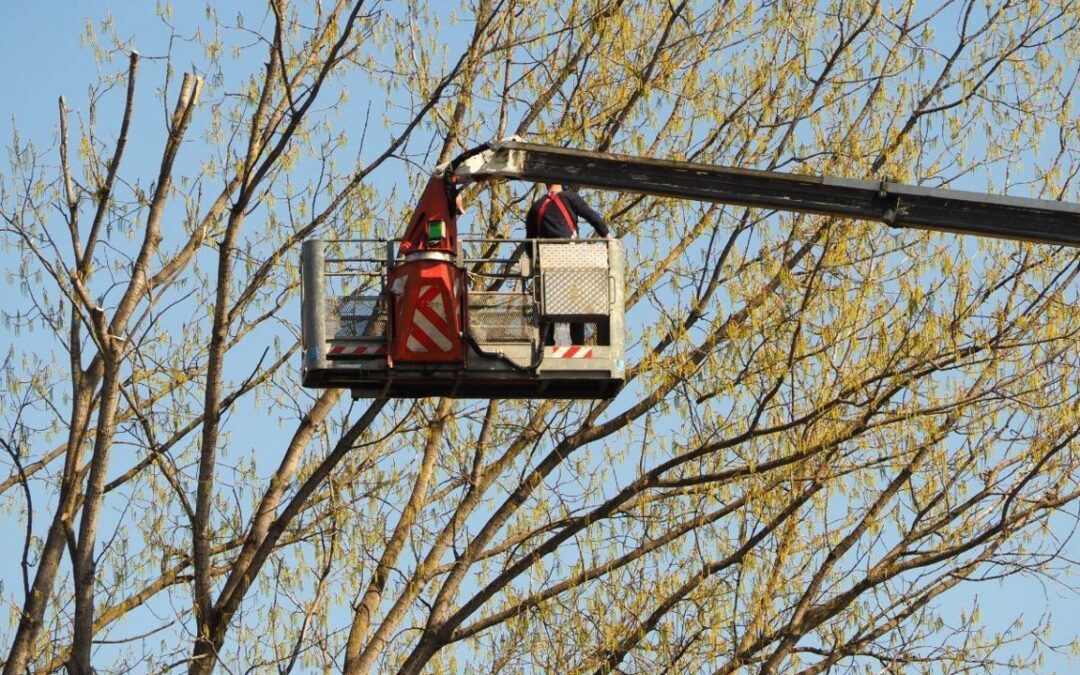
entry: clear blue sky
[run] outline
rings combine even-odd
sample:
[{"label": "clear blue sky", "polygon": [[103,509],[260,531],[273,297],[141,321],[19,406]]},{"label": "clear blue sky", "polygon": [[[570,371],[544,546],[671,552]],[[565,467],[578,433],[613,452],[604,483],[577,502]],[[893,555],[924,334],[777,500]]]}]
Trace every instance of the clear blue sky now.
[{"label": "clear blue sky", "polygon": [[[87,19],[100,20],[107,12],[115,16],[120,34],[136,36],[136,46],[144,56],[151,57],[162,54],[166,46],[166,32],[155,16],[154,2],[130,0],[103,2],[72,0],[53,0],[45,2],[9,2],[0,24],[0,57],[4,66],[0,71],[0,99],[4,115],[2,128],[3,146],[9,148],[13,120],[23,138],[32,140],[40,147],[50,146],[55,140],[58,123],[57,97],[65,94],[70,107],[82,109],[88,86],[97,80],[97,68],[90,54],[81,44]],[[982,620],[989,623],[1005,613],[1021,608],[1028,620],[1035,620],[1044,608],[1044,589],[1032,583],[1014,579],[997,593],[987,584],[979,589]],[[1071,604],[1056,597],[1053,589],[1045,589],[1057,618],[1055,634],[1061,643],[1070,640],[1077,632]],[[14,556],[3,556],[0,571],[7,593],[21,586]],[[10,518],[0,521],[0,536],[9,541],[21,537]],[[1067,673],[1071,666],[1064,660],[1051,655],[1047,666]],[[161,106],[147,95],[149,87],[143,90],[140,106]],[[177,6],[202,13],[204,4],[177,2]],[[0,348],[6,349],[16,338],[4,333],[0,339]],[[147,72],[147,85],[154,75]],[[0,262],[5,264],[10,260],[0,256]],[[234,9],[237,3],[228,3]]]}]

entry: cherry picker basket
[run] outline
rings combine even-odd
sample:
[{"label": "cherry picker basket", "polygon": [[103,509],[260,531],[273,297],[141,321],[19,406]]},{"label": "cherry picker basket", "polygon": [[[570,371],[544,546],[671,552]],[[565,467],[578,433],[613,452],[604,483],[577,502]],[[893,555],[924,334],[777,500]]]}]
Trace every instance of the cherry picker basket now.
[{"label": "cherry picker basket", "polygon": [[[303,382],[304,386],[351,388],[354,397],[390,396],[395,397],[450,396],[468,398],[596,398],[613,396],[622,385],[624,365],[622,248],[618,240],[534,240],[461,237],[450,263],[455,271],[446,275],[451,289],[435,302],[436,292],[416,289],[417,283],[393,271],[420,258],[395,255],[395,240],[306,241],[302,253],[302,302]],[[593,322],[597,326],[589,345],[542,344],[548,322]],[[422,344],[429,340],[436,346],[461,344],[461,357],[424,358]],[[394,322],[415,319],[409,333]],[[399,342],[413,339],[416,357]],[[461,326],[450,335],[447,326]]]}]

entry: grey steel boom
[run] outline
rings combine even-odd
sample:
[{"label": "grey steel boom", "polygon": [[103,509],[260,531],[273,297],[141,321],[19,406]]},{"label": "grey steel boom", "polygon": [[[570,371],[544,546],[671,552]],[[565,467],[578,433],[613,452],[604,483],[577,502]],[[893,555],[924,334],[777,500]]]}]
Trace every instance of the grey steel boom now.
[{"label": "grey steel boom", "polygon": [[632,157],[504,140],[469,151],[444,169],[463,179],[498,177],[544,182],[567,182],[581,186],[661,196],[878,221],[888,225],[1080,247],[1080,204],[953,190],[926,188],[887,181],[874,181],[740,169],[694,163]]}]

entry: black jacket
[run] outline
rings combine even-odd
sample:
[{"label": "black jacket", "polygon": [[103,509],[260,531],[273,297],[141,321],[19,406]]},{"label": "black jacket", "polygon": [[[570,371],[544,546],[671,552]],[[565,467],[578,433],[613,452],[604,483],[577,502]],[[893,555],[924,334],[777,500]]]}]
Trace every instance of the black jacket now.
[{"label": "black jacket", "polygon": [[[538,199],[533,203],[526,217],[526,236],[530,238],[572,238],[573,232],[562,211],[554,201],[544,206],[549,200],[559,200],[566,209],[576,230],[579,217],[585,219],[600,236],[608,236],[609,229],[602,216],[588,206],[577,192],[565,190],[557,193],[549,193]],[[543,206],[543,218],[540,220],[540,211]]]}]

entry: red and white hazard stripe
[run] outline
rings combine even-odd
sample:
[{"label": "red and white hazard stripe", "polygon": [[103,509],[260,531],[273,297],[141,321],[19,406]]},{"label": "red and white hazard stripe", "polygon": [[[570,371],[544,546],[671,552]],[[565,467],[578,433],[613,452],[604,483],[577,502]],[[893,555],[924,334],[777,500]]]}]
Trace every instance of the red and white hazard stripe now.
[{"label": "red and white hazard stripe", "polygon": [[453,346],[446,307],[438,285],[428,285],[422,288],[412,319],[412,329],[409,333],[406,343],[407,349],[412,352],[450,352]]},{"label": "red and white hazard stripe", "polygon": [[550,348],[549,356],[553,358],[563,358],[572,359],[593,358],[593,350],[591,347],[579,346],[557,346]]},{"label": "red and white hazard stripe", "polygon": [[333,344],[328,351],[328,355],[333,356],[353,356],[384,355],[388,352],[385,345],[351,345]]}]

